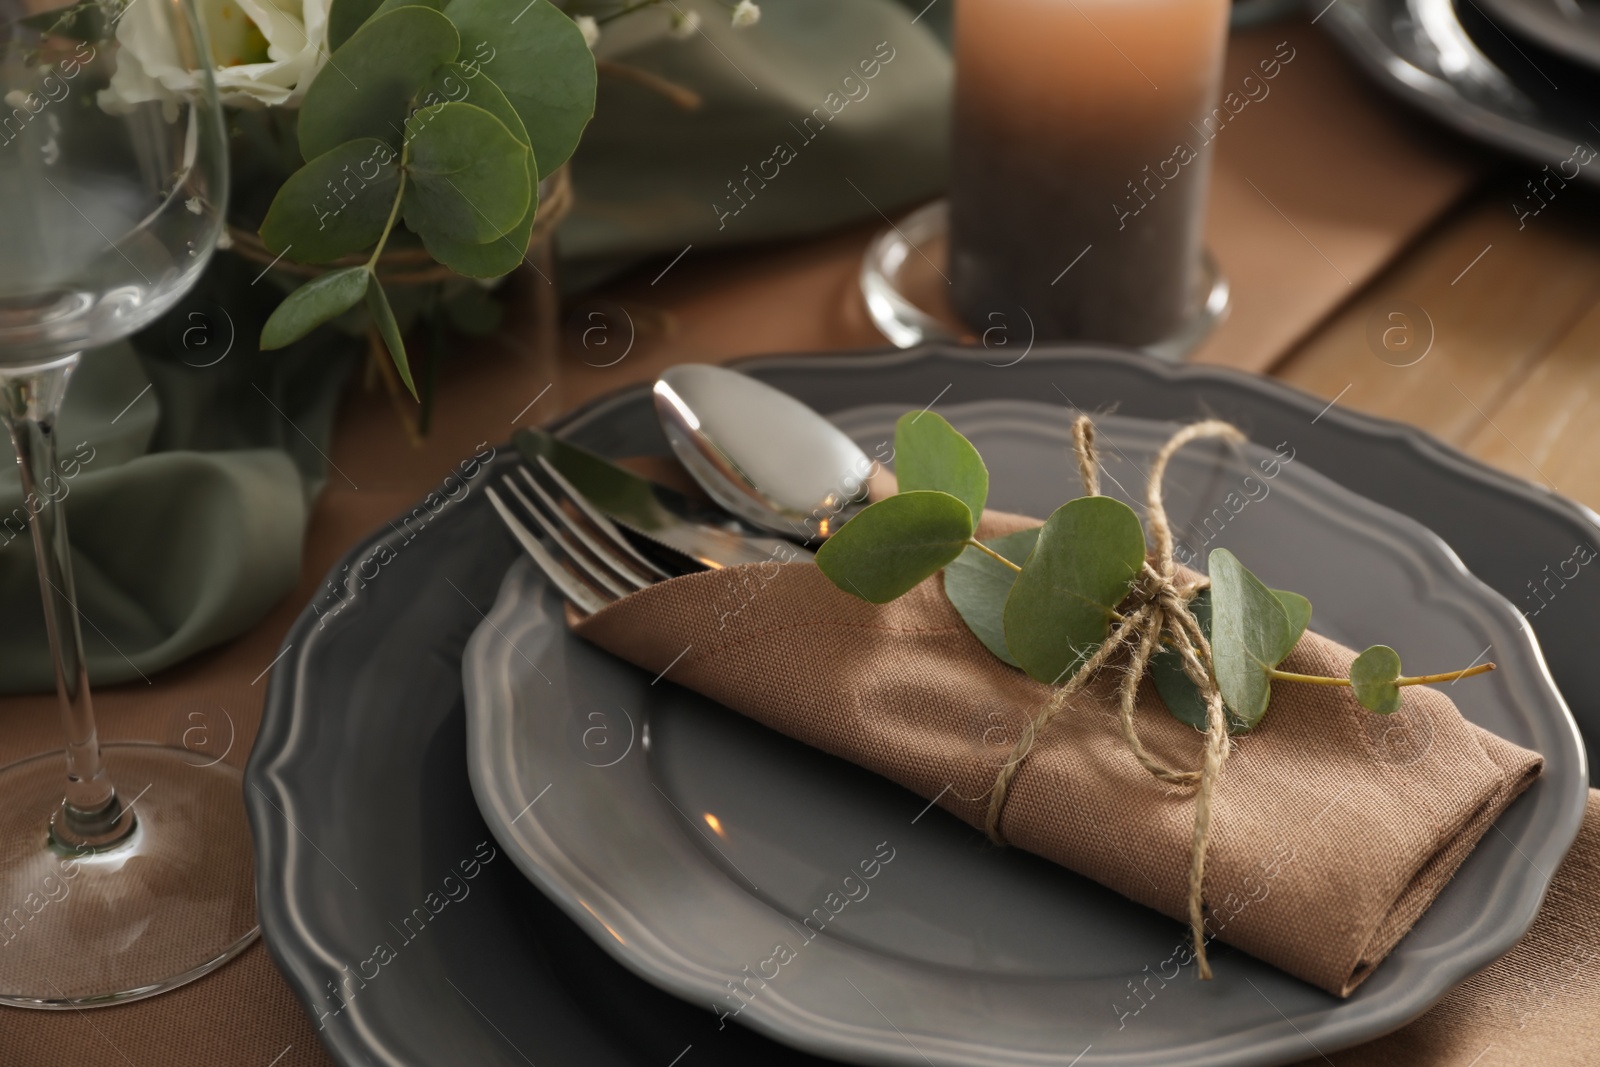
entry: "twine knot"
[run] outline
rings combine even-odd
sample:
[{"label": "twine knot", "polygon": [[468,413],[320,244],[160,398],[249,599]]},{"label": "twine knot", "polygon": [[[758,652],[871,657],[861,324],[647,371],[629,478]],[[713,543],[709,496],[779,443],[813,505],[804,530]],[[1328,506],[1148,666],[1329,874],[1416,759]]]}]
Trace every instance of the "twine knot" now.
[{"label": "twine knot", "polygon": [[[1189,882],[1188,916],[1200,978],[1212,978],[1205,950],[1203,881],[1215,786],[1230,747],[1224,701],[1212,675],[1210,643],[1188,604],[1210,581],[1180,576],[1173,555],[1173,538],[1162,499],[1162,478],[1172,456],[1188,443],[1208,437],[1243,442],[1243,432],[1221,420],[1207,420],[1184,427],[1165,443],[1153,460],[1147,487],[1147,525],[1152,545],[1134,585],[1115,614],[1107,637],[1066,682],[1056,687],[1045,707],[1026,723],[1007,760],[1000,766],[991,793],[985,828],[993,842],[1004,845],[1000,821],[1010,787],[1039,734],[1116,655],[1126,650],[1129,659],[1118,690],[1120,727],[1130,752],[1151,775],[1171,785],[1196,788]],[[1196,771],[1169,768],[1148,751],[1140,740],[1133,716],[1138,689],[1152,657],[1163,645],[1175,651],[1206,704],[1207,722],[1201,765]],[[1073,426],[1074,450],[1085,495],[1100,496],[1094,425],[1088,416],[1079,415]]]}]

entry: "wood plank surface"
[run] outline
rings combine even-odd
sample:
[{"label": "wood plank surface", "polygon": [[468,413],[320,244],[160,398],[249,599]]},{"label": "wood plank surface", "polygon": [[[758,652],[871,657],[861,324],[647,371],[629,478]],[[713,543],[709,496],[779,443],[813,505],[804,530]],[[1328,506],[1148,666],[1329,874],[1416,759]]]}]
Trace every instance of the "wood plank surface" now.
[{"label": "wood plank surface", "polygon": [[[1247,74],[1270,91],[1244,108],[1219,134],[1207,228],[1207,243],[1233,286],[1233,307],[1228,319],[1195,356],[1196,360],[1263,372],[1378,273],[1481,178],[1490,164],[1482,152],[1462,146],[1373,87],[1317,28],[1302,22],[1237,33],[1231,38],[1223,89],[1244,91]],[[1295,56],[1270,82],[1259,82],[1260,64],[1284,53]]]},{"label": "wood plank surface", "polygon": [[1586,312],[1556,343],[1524,381],[1509,391],[1488,420],[1465,443],[1469,452],[1508,471],[1540,483],[1591,507],[1600,508],[1600,304],[1592,300]]},{"label": "wood plank surface", "polygon": [[1600,215],[1595,194],[1574,188],[1538,217],[1518,225],[1511,183],[1498,183],[1411,251],[1276,369],[1282,379],[1350,407],[1414,424],[1506,470],[1543,483],[1591,506],[1600,504],[1600,425],[1586,407],[1600,389],[1596,303],[1600,298]]}]

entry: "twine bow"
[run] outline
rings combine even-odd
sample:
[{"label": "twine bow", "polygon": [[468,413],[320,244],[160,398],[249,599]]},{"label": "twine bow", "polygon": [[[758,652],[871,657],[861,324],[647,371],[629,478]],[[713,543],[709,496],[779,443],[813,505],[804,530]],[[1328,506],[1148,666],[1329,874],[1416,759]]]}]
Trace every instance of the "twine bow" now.
[{"label": "twine bow", "polygon": [[[1189,425],[1172,436],[1155,456],[1149,475],[1146,522],[1153,546],[1105,641],[1052,696],[1044,708],[1029,721],[997,775],[990,797],[985,828],[993,841],[1004,845],[1000,822],[1010,785],[1038,735],[1122,648],[1129,649],[1129,661],[1118,692],[1121,731],[1131,753],[1148,772],[1160,780],[1176,786],[1196,788],[1189,880],[1188,916],[1200,978],[1212,978],[1205,950],[1203,882],[1215,786],[1230,748],[1224,701],[1211,672],[1211,646],[1188,605],[1195,594],[1210,585],[1206,578],[1181,580],[1173,556],[1173,539],[1164,508],[1161,485],[1168,462],[1185,444],[1205,438],[1244,441],[1244,434],[1228,422],[1209,420]],[[1150,661],[1163,642],[1180,654],[1185,672],[1204,698],[1208,714],[1203,759],[1198,771],[1168,768],[1142,745],[1133,717],[1137,691]],[[1074,448],[1085,495],[1100,496],[1093,422],[1080,415],[1073,425]]]}]

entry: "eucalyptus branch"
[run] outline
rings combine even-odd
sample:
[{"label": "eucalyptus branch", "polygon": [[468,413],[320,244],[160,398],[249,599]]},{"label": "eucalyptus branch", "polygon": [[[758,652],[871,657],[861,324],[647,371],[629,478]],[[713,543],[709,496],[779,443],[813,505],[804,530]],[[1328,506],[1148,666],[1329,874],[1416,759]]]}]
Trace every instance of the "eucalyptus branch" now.
[{"label": "eucalyptus branch", "polygon": [[[563,164],[592,114],[595,61],[583,29],[557,5],[531,5],[508,22],[495,4],[433,4],[373,5],[365,18],[347,17],[330,33],[328,67],[341,76],[316,78],[307,88],[294,120],[301,166],[280,184],[259,229],[261,246],[312,276],[286,297],[262,327],[260,346],[265,351],[291,344],[365,303],[402,386],[417,397],[399,321],[378,276],[392,236],[402,221],[434,264],[394,274],[393,283],[407,285],[407,312],[446,293],[441,288],[418,293],[420,285],[502,277],[523,263],[539,211],[537,180]],[[522,63],[492,62],[496,51],[540,57],[536,77]],[[384,191],[394,198],[385,210]]]},{"label": "eucalyptus branch", "polygon": [[[1305,638],[1313,610],[1310,600],[1296,592],[1269,588],[1224,547],[1208,554],[1206,589],[1180,586],[1162,496],[1161,475],[1176,450],[1201,438],[1243,439],[1239,429],[1215,419],[1194,424],[1171,436],[1152,462],[1146,509],[1151,537],[1129,505],[1099,494],[1092,422],[1080,416],[1072,433],[1085,495],[1061,505],[1039,526],[980,542],[975,535],[989,494],[989,473],[975,447],[941,417],[923,409],[898,420],[894,438],[898,492],[863,509],[821,546],[815,564],[840,590],[877,604],[893,602],[943,571],[942,591],[976,638],[997,657],[1055,692],[1032,721],[990,788],[986,830],[998,844],[1006,792],[1031,743],[1072,696],[1127,650],[1118,696],[1121,729],[1129,751],[1147,771],[1165,783],[1196,787],[1188,885],[1188,912],[1200,978],[1211,977],[1206,959],[1205,866],[1216,786],[1228,751],[1228,734],[1256,728],[1270,709],[1273,682],[1348,687],[1358,705],[1379,716],[1401,711],[1403,686],[1449,682],[1495,670],[1492,662],[1437,674],[1403,676],[1398,652],[1377,644],[1356,655],[1345,679],[1278,670]],[[1171,716],[1205,734],[1204,762],[1195,771],[1170,768],[1143,747],[1134,718],[1139,688],[1148,676]]]},{"label": "eucalyptus branch", "polygon": [[[837,532],[817,554],[817,565],[842,589],[875,603],[889,603],[942,570],[944,593],[975,635],[994,655],[1043,683],[1055,685],[1109,642],[1115,647],[1157,620],[1148,638],[1148,667],[1157,691],[1172,716],[1202,731],[1210,730],[1210,701],[1202,689],[1211,684],[1224,701],[1232,732],[1256,728],[1269,708],[1272,682],[1345,687],[1365,710],[1384,715],[1400,711],[1402,687],[1452,682],[1493,671],[1492,662],[1443,673],[1403,676],[1398,652],[1377,644],[1356,655],[1347,677],[1326,677],[1278,669],[1306,635],[1313,604],[1301,594],[1267,587],[1226,548],[1209,553],[1207,588],[1188,593],[1182,616],[1162,594],[1172,586],[1171,536],[1156,535],[1154,553],[1139,519],[1127,505],[1099,494],[1086,476],[1084,496],[1061,505],[1041,526],[980,542],[976,533],[988,496],[988,471],[976,449],[941,417],[924,411],[902,416],[894,432],[899,493],[870,505]],[[1163,457],[1199,437],[1238,435],[1229,425],[1205,421],[1181,431],[1164,446]],[[1081,470],[1094,470],[1091,434],[1075,430]],[[1193,639],[1205,677],[1195,677],[1186,647]],[[1159,502],[1159,472],[1150,494]],[[1160,619],[1176,618],[1182,633]],[[1151,504],[1152,524],[1164,522]]]},{"label": "eucalyptus branch", "polygon": [[[1427,685],[1451,682],[1496,670],[1497,664],[1490,662],[1455,671],[1418,676],[1401,676],[1394,679],[1392,684],[1396,686]],[[1352,678],[1347,677],[1332,677],[1300,674],[1273,669],[1268,672],[1270,679],[1304,684],[1330,686],[1353,686]]]}]

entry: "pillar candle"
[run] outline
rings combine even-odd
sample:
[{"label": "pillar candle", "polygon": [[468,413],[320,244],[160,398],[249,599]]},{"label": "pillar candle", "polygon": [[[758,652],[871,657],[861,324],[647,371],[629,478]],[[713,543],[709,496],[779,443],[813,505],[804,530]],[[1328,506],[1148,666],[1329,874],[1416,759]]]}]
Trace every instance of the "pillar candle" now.
[{"label": "pillar candle", "polygon": [[1077,340],[1145,344],[1167,337],[1181,325],[1196,303],[1204,211],[1213,143],[1229,116],[1216,111],[1229,10],[1228,0],[958,0],[955,23],[956,76],[951,184],[951,278],[955,310],[976,330],[1002,325],[1044,340]]}]

